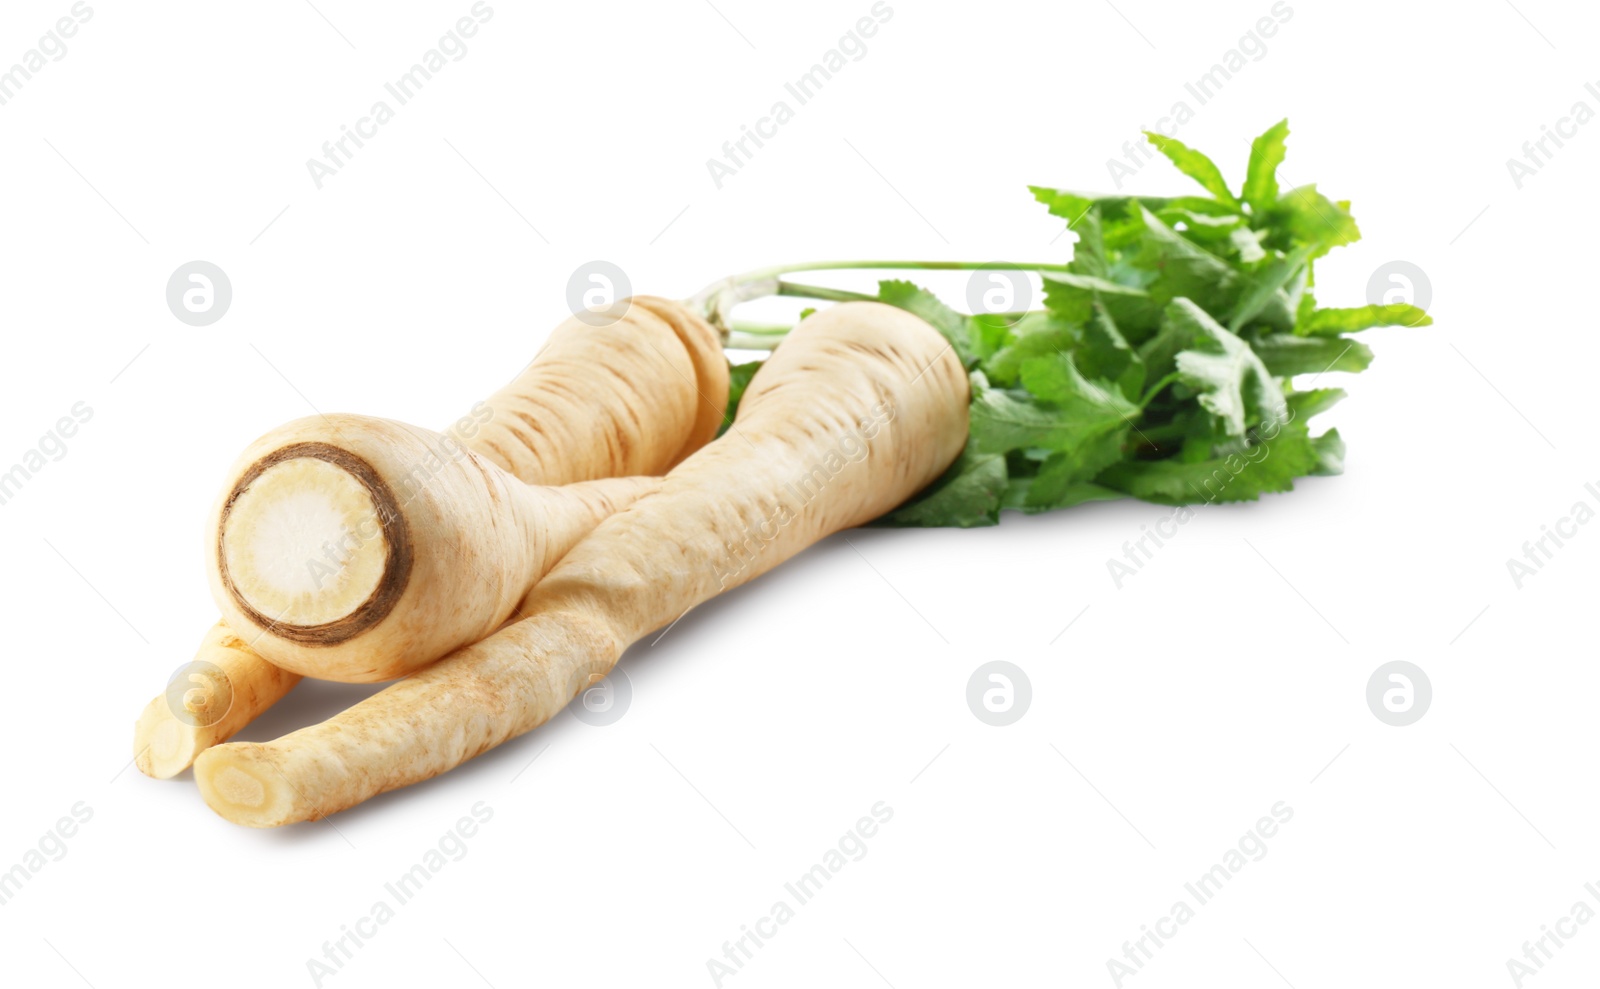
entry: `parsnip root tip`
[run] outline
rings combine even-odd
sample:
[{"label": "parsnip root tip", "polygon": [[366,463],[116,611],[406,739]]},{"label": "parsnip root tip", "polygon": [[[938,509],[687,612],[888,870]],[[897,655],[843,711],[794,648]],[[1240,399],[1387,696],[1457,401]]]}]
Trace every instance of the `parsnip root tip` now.
[{"label": "parsnip root tip", "polygon": [[145,775],[158,779],[169,779],[177,775],[190,765],[195,755],[195,733],[173,717],[167,707],[167,697],[163,695],[152,700],[137,722],[135,733],[135,765]]},{"label": "parsnip root tip", "polygon": [[159,779],[170,779],[189,767],[200,752],[225,741],[291,690],[301,677],[274,666],[252,652],[226,625],[220,622],[207,631],[194,659],[172,675],[165,691],[147,703],[136,722],[133,743],[136,765],[146,775]]}]

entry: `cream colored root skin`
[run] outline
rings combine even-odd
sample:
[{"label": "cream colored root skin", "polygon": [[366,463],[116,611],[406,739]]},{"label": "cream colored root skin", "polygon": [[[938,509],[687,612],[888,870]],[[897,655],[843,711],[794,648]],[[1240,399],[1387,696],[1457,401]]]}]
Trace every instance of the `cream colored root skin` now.
[{"label": "cream colored root skin", "polygon": [[[846,303],[808,318],[787,339],[751,383],[734,429],[682,462],[655,491],[603,522],[532,589],[524,618],[391,686],[329,720],[268,743],[218,745],[196,760],[196,779],[206,800],[219,814],[242,825],[269,827],[330,815],[388,790],[428,779],[545,722],[592,680],[610,670],[627,645],[726,588],[748,581],[834,532],[872,520],[908,499],[940,475],[965,445],[969,382],[958,360],[938,332],[908,312],[874,303]],[[808,497],[797,495],[795,484],[843,450],[845,463]],[[854,435],[866,451],[855,459],[844,448]],[[861,424],[877,421],[868,438]]]},{"label": "cream colored root skin", "polygon": [[729,387],[728,364],[715,329],[680,303],[641,295],[624,301],[626,313],[612,324],[596,326],[572,316],[554,330],[534,362],[520,376],[486,402],[493,415],[472,439],[472,446],[496,464],[531,483],[562,484],[580,480],[660,474],[715,437],[725,412]]},{"label": "cream colored root skin", "polygon": [[[612,477],[659,475],[715,437],[726,405],[729,387],[728,366],[715,329],[678,303],[651,297],[635,297],[622,323],[598,328],[571,317],[552,333],[545,347],[514,382],[488,399],[489,424],[461,438],[468,448],[527,484],[564,485]],[[215,725],[196,730],[169,715],[165,694],[151,701],[136,726],[135,752],[144,751],[157,736],[171,756],[158,763],[160,771],[172,776],[188,766],[198,752],[225,741],[287,693],[300,676],[277,668],[242,645],[212,652],[204,644],[197,658],[219,665],[229,677],[236,695],[253,701]],[[147,754],[140,767],[157,766]]]},{"label": "cream colored root skin", "polygon": [[[343,810],[379,793],[430,778],[512,737],[514,725],[537,726],[557,714],[591,679],[609,669],[624,646],[580,612],[541,622],[523,620],[381,691],[382,704],[358,703],[329,721],[265,744],[229,743],[206,750],[195,762],[195,781],[208,805],[228,821],[264,829],[315,819]],[[451,674],[442,668],[461,660],[471,669],[470,675]],[[414,719],[409,726],[396,718]]]},{"label": "cream colored root skin", "polygon": [[302,677],[273,666],[250,649],[220,621],[209,630],[185,673],[203,679],[211,675],[210,689],[186,689],[177,703],[166,692],[150,701],[136,723],[134,742],[135,765],[146,775],[159,779],[170,779],[189,767],[201,751],[225,741],[287,694]]},{"label": "cream colored root skin", "polygon": [[509,619],[538,578],[600,521],[659,485],[659,478],[610,478],[557,488],[527,485],[442,435],[390,420],[342,414],[308,417],[272,431],[247,449],[213,513],[210,574],[212,592],[228,626],[250,637],[255,652],[281,668],[317,678],[347,682],[372,682],[401,677],[461,646],[488,636]]}]

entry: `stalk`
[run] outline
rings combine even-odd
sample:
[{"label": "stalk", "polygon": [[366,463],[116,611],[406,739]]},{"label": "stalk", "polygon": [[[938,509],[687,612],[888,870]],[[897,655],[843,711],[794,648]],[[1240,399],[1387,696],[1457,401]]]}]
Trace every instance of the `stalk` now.
[{"label": "stalk", "polygon": [[804,272],[844,270],[915,270],[948,271],[1005,270],[1040,271],[1067,271],[1066,264],[992,261],[985,262],[914,260],[834,260],[765,267],[725,278],[711,284],[685,301],[685,305],[708,321],[729,341],[734,329],[730,314],[734,307],[743,302],[774,296],[802,297],[830,301],[866,301],[875,298],[871,295],[784,281],[782,276]]},{"label": "stalk", "polygon": [[778,281],[776,295],[788,297],[796,297],[838,302],[859,301],[873,301],[876,297],[869,294],[820,286],[816,286],[784,281]]},{"label": "stalk", "polygon": [[770,351],[775,350],[784,339],[786,335],[762,334],[746,334],[735,328],[728,335],[723,345],[727,350]]}]

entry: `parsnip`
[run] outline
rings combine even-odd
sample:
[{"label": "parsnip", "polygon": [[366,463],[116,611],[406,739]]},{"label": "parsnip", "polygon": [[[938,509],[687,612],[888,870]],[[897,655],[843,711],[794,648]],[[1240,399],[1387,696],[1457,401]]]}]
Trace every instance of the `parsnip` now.
[{"label": "parsnip", "polygon": [[[679,304],[654,297],[634,297],[621,321],[596,327],[573,317],[556,328],[537,357],[515,380],[484,403],[486,424],[461,430],[467,447],[530,484],[560,485],[609,477],[659,474],[716,436],[728,398],[728,369],[716,330]],[[164,695],[149,704],[136,725],[134,744],[137,765],[148,774],[165,779],[187,768],[195,754],[228,738],[288,693],[301,677],[274,669],[247,647],[224,646],[217,636],[208,634],[192,664],[216,669],[231,686],[232,707],[226,717],[209,725],[190,724],[193,719],[167,708]]]},{"label": "parsnip", "polygon": [[271,431],[246,449],[212,515],[209,574],[212,594],[228,627],[250,638],[255,653],[290,672],[343,682],[373,682],[400,677],[492,632],[508,619],[536,581],[597,523],[661,483],[655,478],[610,478],[556,487],[527,485],[440,434],[390,420],[338,414],[307,417]]},{"label": "parsnip", "polygon": [[719,592],[757,576],[827,535],[881,516],[937,478],[961,450],[967,434],[968,383],[962,365],[941,336],[915,315],[876,303],[846,303],[805,319],[755,376],[731,432],[688,458],[631,508],[605,520],[532,589],[523,619],[437,662],[325,722],[263,744],[232,743],[212,748],[196,760],[196,779],[208,804],[226,819],[248,826],[271,827],[335,813],[380,793],[433,777],[548,720],[596,677],[608,673],[628,644]]},{"label": "parsnip", "polygon": [[728,366],[717,331],[682,303],[644,295],[626,300],[627,313],[617,322],[595,327],[572,316],[555,330],[533,364],[487,402],[493,414],[468,445],[510,473],[528,483],[556,485],[610,477],[659,475],[716,436],[727,406]]},{"label": "parsnip", "polygon": [[220,621],[208,631],[194,659],[180,672],[176,683],[182,694],[173,689],[151,700],[136,723],[136,764],[143,773],[159,779],[170,778],[188,767],[200,751],[229,738],[283,696],[302,678],[275,666],[253,652]]}]

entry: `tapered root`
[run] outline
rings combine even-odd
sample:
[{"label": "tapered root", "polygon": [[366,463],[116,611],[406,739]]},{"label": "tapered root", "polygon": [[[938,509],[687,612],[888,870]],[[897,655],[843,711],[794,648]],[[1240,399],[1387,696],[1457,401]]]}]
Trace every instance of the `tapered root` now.
[{"label": "tapered root", "polygon": [[[526,484],[565,485],[614,477],[659,475],[716,437],[728,399],[729,373],[717,331],[687,307],[664,299],[640,296],[627,301],[625,317],[608,327],[569,318],[551,334],[545,347],[516,379],[457,424],[459,442],[483,461],[503,469]],[[219,557],[231,576],[229,622],[256,639],[268,627],[290,642],[296,637],[324,642],[343,635],[358,643],[364,628],[383,624],[382,610],[407,581],[405,534],[383,525],[385,500],[359,465],[302,451],[260,471],[258,491],[235,500],[230,523],[215,542],[227,546]],[[224,741],[291,689],[300,676],[276,667],[241,644],[209,655],[233,686],[233,707],[222,721],[196,727],[174,713],[164,695],[148,704],[136,727],[135,749],[140,770],[163,778],[183,771],[200,751]],[[535,518],[548,566],[599,518],[621,509],[640,492],[578,486],[561,490],[557,508]],[[341,674],[334,664],[327,675],[344,679],[381,679],[410,670],[358,658]],[[525,590],[510,579],[484,592],[513,603]],[[485,624],[462,634],[487,635],[506,615],[472,616]],[[305,494],[298,503],[264,496],[275,486]],[[410,655],[442,654],[436,641]],[[301,655],[310,670],[324,660]],[[423,638],[437,626],[419,622]],[[438,607],[450,608],[448,593]]]},{"label": "tapered root", "polygon": [[135,765],[145,774],[158,779],[170,779],[189,767],[201,751],[226,741],[288,693],[302,677],[281,669],[260,658],[220,622],[209,630],[193,660],[179,671],[166,692],[150,701],[136,723],[134,742]]},{"label": "tapered root", "polygon": [[753,380],[733,430],[690,457],[631,507],[605,520],[532,589],[523,619],[457,651],[324,722],[264,744],[225,744],[202,754],[195,766],[203,797],[224,818],[252,826],[272,826],[326,816],[377,795],[439,774],[550,719],[594,676],[608,673],[627,645],[725,589],[754,578],[833,532],[870,521],[916,494],[948,467],[966,443],[969,388],[961,363],[937,331],[910,313],[875,303],[847,303],[808,318]]}]

